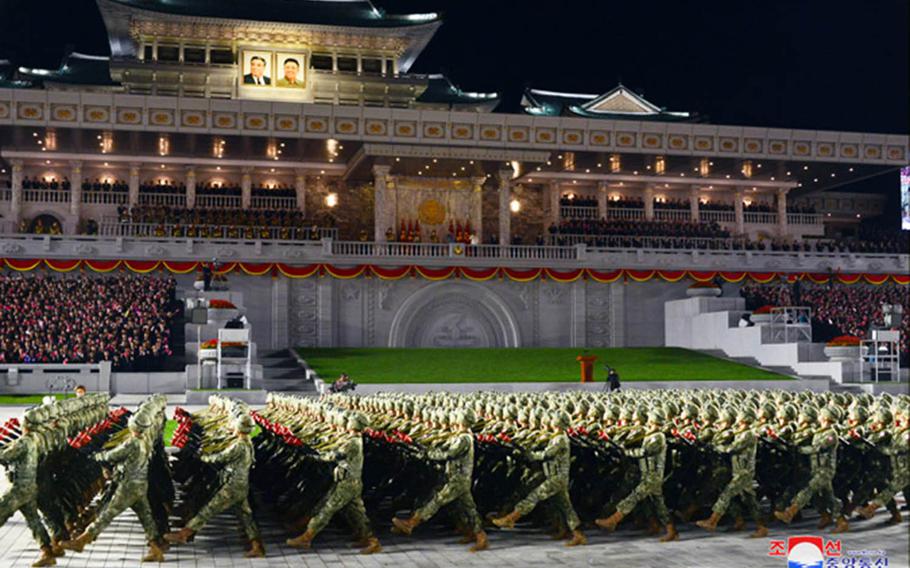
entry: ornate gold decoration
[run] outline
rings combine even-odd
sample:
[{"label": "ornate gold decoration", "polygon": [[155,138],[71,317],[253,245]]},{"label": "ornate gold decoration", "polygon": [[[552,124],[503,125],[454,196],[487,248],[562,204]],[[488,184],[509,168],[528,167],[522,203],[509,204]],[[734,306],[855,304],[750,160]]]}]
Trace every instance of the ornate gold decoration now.
[{"label": "ornate gold decoration", "polygon": [[446,210],[444,205],[435,199],[426,199],[419,205],[418,214],[420,222],[426,225],[439,225],[443,224],[445,220]]}]

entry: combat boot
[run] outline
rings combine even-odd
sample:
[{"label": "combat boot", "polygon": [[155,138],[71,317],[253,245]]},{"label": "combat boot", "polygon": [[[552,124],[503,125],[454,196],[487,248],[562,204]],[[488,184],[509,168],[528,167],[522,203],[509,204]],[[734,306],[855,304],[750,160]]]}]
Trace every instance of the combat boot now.
[{"label": "combat boot", "polygon": [[865,506],[858,509],[860,515],[867,520],[873,518],[878,508],[878,504],[873,502]]},{"label": "combat boot", "polygon": [[708,519],[701,520],[696,522],[697,526],[706,530],[710,532],[715,532],[717,525],[721,518],[721,515],[713,511],[711,515]]},{"label": "combat boot", "polygon": [[167,533],[164,536],[165,541],[174,544],[186,544],[195,534],[196,532],[186,526],[178,531]]},{"label": "combat boot", "polygon": [[768,531],[767,527],[763,524],[759,522],[757,525],[756,530],[749,536],[752,538],[763,538],[768,535]]},{"label": "combat boot", "polygon": [[291,547],[298,548],[309,549],[311,546],[311,542],[315,536],[314,531],[307,529],[304,533],[297,537],[292,539],[287,539],[286,544]]},{"label": "combat boot", "polygon": [[482,530],[476,533],[476,537],[475,544],[469,548],[469,552],[476,552],[488,549],[489,547],[487,535],[485,531]]},{"label": "combat boot", "polygon": [[774,515],[777,519],[786,524],[790,523],[795,515],[799,512],[797,505],[792,505],[781,511],[774,511]]},{"label": "combat boot", "polygon": [[836,521],[836,525],[832,533],[843,533],[849,531],[849,525],[846,519],[843,515],[839,515]]},{"label": "combat boot", "polygon": [[514,528],[516,522],[520,519],[521,515],[518,511],[514,511],[504,516],[499,518],[493,519],[493,524],[500,528]]},{"label": "combat boot", "polygon": [[899,524],[903,521],[900,511],[896,508],[891,511],[891,517],[887,520],[885,524],[889,526]]},{"label": "combat boot", "polygon": [[56,565],[56,559],[53,554],[50,546],[42,546],[41,549],[41,554],[38,560],[37,560],[31,565],[34,567],[41,567],[52,566]]},{"label": "combat boot", "polygon": [[382,547],[377,537],[373,536],[367,539],[367,545],[360,550],[360,554],[367,555],[382,552]]},{"label": "combat boot", "polygon": [[830,514],[826,512],[822,512],[820,518],[816,527],[820,530],[825,528],[831,524],[833,520]]},{"label": "combat boot", "polygon": [[577,529],[572,531],[572,539],[564,544],[566,545],[564,546],[571,547],[587,544],[587,540],[584,534],[579,530]]},{"label": "combat boot", "polygon": [[646,534],[650,536],[654,536],[660,534],[662,528],[658,521],[654,516],[650,516],[648,520],[648,525],[647,529]]},{"label": "combat boot", "polygon": [[265,552],[263,544],[260,539],[254,539],[250,541],[250,549],[243,555],[247,558],[260,558],[265,557]]},{"label": "combat boot", "polygon": [[672,522],[666,525],[666,534],[658,540],[663,543],[678,540],[679,536],[674,524]]},{"label": "combat boot", "polygon": [[309,516],[304,516],[299,518],[295,521],[287,523],[284,526],[287,531],[292,534],[300,534],[306,530],[311,519]]},{"label": "combat boot", "polygon": [[65,551],[62,547],[59,540],[52,539],[50,547],[52,555],[57,558],[65,556]]},{"label": "combat boot", "polygon": [[563,540],[569,537],[570,534],[567,528],[562,526],[555,531],[551,536],[552,540]]},{"label": "combat boot", "polygon": [[88,532],[84,532],[74,539],[61,542],[61,547],[66,550],[71,550],[77,552],[82,552],[85,546],[93,541],[92,537]]},{"label": "combat boot", "polygon": [[410,536],[414,528],[420,524],[422,520],[419,515],[415,513],[410,519],[403,520],[396,517],[391,520],[398,533],[406,536]]},{"label": "combat boot", "polygon": [[159,563],[164,561],[164,553],[156,541],[152,540],[153,541],[149,541],[149,547],[146,555],[142,558],[142,562],[159,562]]},{"label": "combat boot", "polygon": [[605,519],[597,519],[595,522],[597,526],[610,532],[614,531],[619,523],[625,516],[622,512],[616,511],[609,517]]},{"label": "combat boot", "polygon": [[736,532],[741,531],[745,528],[746,524],[745,519],[741,516],[737,516],[734,521],[734,523],[732,527],[732,531]]}]

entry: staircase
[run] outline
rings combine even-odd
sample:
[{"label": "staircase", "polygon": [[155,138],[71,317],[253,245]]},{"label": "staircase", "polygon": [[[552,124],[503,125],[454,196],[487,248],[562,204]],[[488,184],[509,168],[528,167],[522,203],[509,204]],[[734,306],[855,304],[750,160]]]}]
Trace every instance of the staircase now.
[{"label": "staircase", "polygon": [[169,344],[173,354],[171,357],[166,358],[162,366],[161,371],[176,372],[183,372],[186,366],[185,333],[185,321],[183,304],[181,301],[177,316],[174,319],[170,331],[170,340]]},{"label": "staircase", "polygon": [[667,302],[665,306],[665,336],[667,345],[705,351],[712,354],[721,353],[723,357],[784,374],[804,378],[824,378],[837,383],[852,381],[858,369],[858,363],[852,362],[831,361],[824,353],[824,344],[803,342],[777,343],[771,341],[771,328],[765,324],[751,327],[739,327],[738,322],[745,309],[745,301],[741,298],[722,298],[692,298]]},{"label": "staircase", "polygon": [[270,391],[315,393],[313,382],[307,379],[304,368],[300,366],[295,358],[287,348],[282,350],[267,351],[260,353],[258,361],[261,365],[263,370],[263,375],[261,388]]}]

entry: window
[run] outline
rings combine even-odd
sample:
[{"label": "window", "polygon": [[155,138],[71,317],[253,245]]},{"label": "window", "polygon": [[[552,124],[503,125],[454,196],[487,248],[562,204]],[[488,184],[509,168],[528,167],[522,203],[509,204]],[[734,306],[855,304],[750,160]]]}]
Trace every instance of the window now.
[{"label": "window", "polygon": [[144,60],[148,61],[152,61],[154,58],[154,50],[152,45],[145,45],[143,49],[143,56]]},{"label": "window", "polygon": [[366,58],[362,60],[362,69],[364,73],[378,74],[382,72],[382,59],[370,59]]},{"label": "window", "polygon": [[311,58],[311,65],[313,69],[320,70],[325,70],[332,71],[332,56],[329,54],[313,54]]},{"label": "window", "polygon": [[205,63],[205,49],[197,47],[184,47],[184,61],[188,63]]},{"label": "window", "polygon": [[348,72],[357,72],[357,62],[356,58],[352,57],[339,57],[337,61],[338,70]]},{"label": "window", "polygon": [[158,46],[157,61],[176,62],[179,60],[179,48],[176,46]]},{"label": "window", "polygon": [[228,49],[213,49],[210,53],[210,59],[211,63],[216,64],[234,64],[234,56],[232,51]]}]

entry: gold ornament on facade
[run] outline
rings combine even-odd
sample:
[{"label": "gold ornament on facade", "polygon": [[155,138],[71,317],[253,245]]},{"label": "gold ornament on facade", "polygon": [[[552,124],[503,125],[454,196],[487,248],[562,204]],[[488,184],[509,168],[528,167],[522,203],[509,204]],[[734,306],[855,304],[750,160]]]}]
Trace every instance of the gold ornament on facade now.
[{"label": "gold ornament on facade", "polygon": [[446,212],[445,206],[435,199],[426,199],[419,205],[418,212],[420,222],[426,225],[439,225],[444,224]]}]

